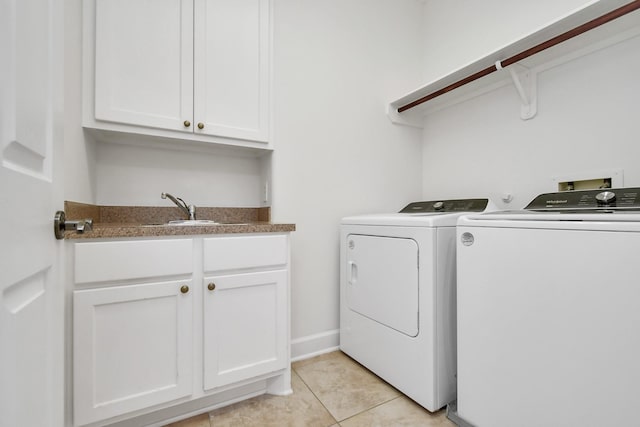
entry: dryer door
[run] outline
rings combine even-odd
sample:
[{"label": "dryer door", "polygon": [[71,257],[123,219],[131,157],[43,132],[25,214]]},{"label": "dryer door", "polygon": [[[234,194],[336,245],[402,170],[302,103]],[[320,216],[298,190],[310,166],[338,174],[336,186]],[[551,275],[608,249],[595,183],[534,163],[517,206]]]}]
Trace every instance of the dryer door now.
[{"label": "dryer door", "polygon": [[349,309],[411,337],[418,335],[418,285],[419,281],[418,258],[418,245],[414,239],[350,234],[347,237],[346,259],[347,301]]}]

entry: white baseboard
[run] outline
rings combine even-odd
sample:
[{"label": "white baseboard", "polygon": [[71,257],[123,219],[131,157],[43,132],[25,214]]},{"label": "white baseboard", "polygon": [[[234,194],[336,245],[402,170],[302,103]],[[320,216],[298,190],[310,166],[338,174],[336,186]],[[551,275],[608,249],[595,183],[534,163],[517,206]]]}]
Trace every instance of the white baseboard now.
[{"label": "white baseboard", "polygon": [[321,333],[294,339],[291,342],[291,357],[292,361],[296,361],[310,358],[322,354],[337,350],[339,349],[339,328]]}]

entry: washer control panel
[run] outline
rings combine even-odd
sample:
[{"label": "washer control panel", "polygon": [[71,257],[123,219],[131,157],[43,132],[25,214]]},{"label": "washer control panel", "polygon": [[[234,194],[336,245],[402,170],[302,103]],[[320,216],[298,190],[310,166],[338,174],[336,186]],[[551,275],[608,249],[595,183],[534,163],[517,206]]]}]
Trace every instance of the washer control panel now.
[{"label": "washer control panel", "polygon": [[412,213],[416,214],[427,213],[454,212],[483,212],[486,208],[488,204],[488,199],[457,199],[453,200],[447,200],[425,201],[411,203],[398,212],[401,213]]},{"label": "washer control panel", "polygon": [[640,188],[621,188],[617,189],[605,189],[574,191],[568,191],[553,193],[547,193],[539,195],[525,207],[525,210],[542,211],[577,211],[594,210],[596,211],[607,210],[613,211],[618,210],[622,211],[627,210],[640,211]]}]

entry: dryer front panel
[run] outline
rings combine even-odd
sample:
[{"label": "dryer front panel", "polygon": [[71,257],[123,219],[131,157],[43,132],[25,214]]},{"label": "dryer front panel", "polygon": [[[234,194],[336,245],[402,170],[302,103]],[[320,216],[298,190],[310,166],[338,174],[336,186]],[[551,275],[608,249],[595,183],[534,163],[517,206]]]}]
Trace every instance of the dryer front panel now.
[{"label": "dryer front panel", "polygon": [[364,316],[409,336],[414,337],[418,335],[419,290],[419,247],[415,240],[407,238],[349,234],[346,240],[346,290],[348,308]]}]

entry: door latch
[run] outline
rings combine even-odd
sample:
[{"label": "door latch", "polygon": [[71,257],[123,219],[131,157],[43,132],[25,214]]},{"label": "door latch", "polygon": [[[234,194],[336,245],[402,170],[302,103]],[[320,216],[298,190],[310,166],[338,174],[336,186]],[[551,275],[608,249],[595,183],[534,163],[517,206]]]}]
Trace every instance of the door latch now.
[{"label": "door latch", "polygon": [[54,218],[54,231],[56,239],[64,239],[64,232],[70,230],[74,230],[78,233],[82,233],[85,231],[91,231],[93,224],[93,219],[89,218],[80,220],[71,220],[67,221],[65,215],[65,211],[57,211]]}]

